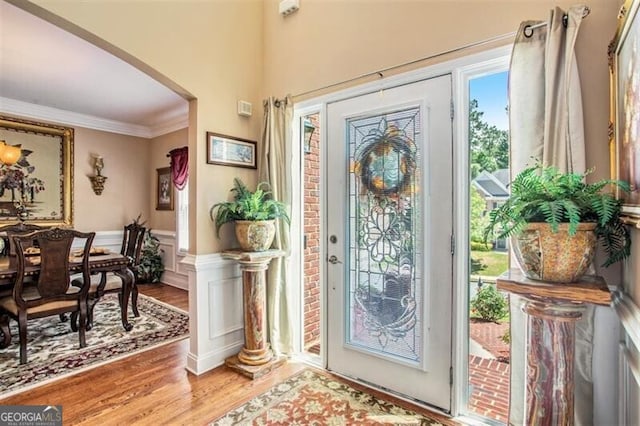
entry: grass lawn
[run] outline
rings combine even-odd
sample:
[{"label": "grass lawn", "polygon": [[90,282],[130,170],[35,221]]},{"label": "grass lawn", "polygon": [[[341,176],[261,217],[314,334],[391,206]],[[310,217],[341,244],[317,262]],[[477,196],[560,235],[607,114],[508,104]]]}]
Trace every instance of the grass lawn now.
[{"label": "grass lawn", "polygon": [[483,264],[487,264],[487,268],[475,273],[478,275],[485,276],[499,276],[508,269],[508,252],[486,251],[471,251],[471,258],[478,260]]}]

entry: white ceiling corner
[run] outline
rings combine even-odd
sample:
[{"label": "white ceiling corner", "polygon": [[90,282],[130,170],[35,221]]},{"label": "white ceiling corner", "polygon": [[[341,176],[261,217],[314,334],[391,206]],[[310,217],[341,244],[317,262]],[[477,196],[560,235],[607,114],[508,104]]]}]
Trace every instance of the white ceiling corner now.
[{"label": "white ceiling corner", "polygon": [[5,2],[0,0],[0,112],[111,132],[149,138],[187,127],[188,102],[171,90],[142,72],[107,52],[41,19]]}]

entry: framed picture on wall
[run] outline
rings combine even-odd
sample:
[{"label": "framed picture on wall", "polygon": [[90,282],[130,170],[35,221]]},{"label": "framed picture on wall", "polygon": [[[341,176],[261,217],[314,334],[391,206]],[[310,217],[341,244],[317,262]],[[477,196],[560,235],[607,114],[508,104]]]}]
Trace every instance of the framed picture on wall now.
[{"label": "framed picture on wall", "polygon": [[626,0],[620,12],[617,31],[609,49],[609,61],[611,73],[611,124],[612,129],[610,142],[611,150],[613,178],[628,182],[630,186],[630,193],[619,191],[618,196],[623,202],[622,212],[635,221],[640,221],[640,19],[638,15],[640,0]]},{"label": "framed picture on wall", "polygon": [[253,141],[215,133],[207,132],[207,163],[229,166],[243,167],[257,169],[256,159],[257,155],[257,143]]},{"label": "framed picture on wall", "polygon": [[156,210],[174,210],[174,198],[173,185],[171,179],[171,167],[157,168],[157,199]]}]

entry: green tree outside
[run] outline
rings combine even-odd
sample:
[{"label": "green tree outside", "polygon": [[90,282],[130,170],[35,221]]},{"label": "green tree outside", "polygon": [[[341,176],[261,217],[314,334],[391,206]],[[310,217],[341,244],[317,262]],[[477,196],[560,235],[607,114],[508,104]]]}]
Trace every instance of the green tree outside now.
[{"label": "green tree outside", "polygon": [[471,179],[475,178],[483,170],[490,172],[509,167],[509,138],[508,131],[499,129],[493,125],[489,125],[483,118],[484,112],[479,111],[478,100],[474,99],[470,101],[469,114],[469,135],[471,162]]}]

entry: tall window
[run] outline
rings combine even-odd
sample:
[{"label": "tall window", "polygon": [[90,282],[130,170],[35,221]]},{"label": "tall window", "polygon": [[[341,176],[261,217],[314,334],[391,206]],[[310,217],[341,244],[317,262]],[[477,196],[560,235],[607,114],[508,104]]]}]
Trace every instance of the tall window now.
[{"label": "tall window", "polygon": [[470,181],[469,218],[470,274],[468,282],[470,303],[469,318],[469,410],[477,415],[503,422],[508,421],[509,387],[509,327],[508,304],[506,297],[497,291],[495,284],[496,277],[508,269],[507,241],[490,239],[486,244],[484,240],[484,229],[488,222],[490,211],[506,201],[509,195],[509,135],[507,107],[507,85],[508,73],[501,71],[473,77],[469,81],[469,169]]},{"label": "tall window", "polygon": [[176,227],[177,233],[176,237],[177,241],[177,252],[180,254],[187,254],[189,247],[189,197],[188,184],[181,190],[177,191],[177,213],[176,218],[177,222]]}]

